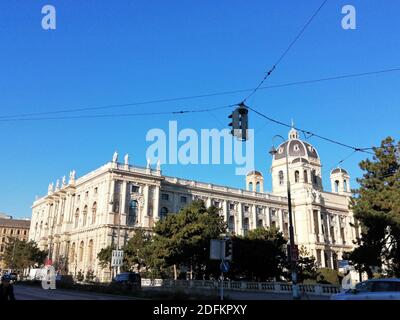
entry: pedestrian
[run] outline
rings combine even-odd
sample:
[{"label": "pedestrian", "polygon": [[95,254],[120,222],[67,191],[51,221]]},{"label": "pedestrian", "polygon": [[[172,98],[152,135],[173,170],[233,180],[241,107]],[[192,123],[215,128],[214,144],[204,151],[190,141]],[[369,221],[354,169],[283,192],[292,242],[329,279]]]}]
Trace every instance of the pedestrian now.
[{"label": "pedestrian", "polygon": [[11,277],[7,274],[5,275],[3,275],[1,279],[0,290],[0,301],[11,301],[15,300],[14,291],[13,287],[11,283]]}]

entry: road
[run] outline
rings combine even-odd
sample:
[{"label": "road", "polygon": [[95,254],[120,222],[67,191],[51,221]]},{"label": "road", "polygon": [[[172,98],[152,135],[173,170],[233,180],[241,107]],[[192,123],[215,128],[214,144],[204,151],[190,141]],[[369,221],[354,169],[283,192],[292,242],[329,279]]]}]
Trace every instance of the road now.
[{"label": "road", "polygon": [[41,287],[20,285],[14,285],[14,291],[16,300],[134,300],[139,298],[130,297],[115,295],[105,294],[90,292],[85,292],[73,290],[58,289],[52,290],[45,290]]},{"label": "road", "polygon": [[[45,290],[40,287],[35,286],[15,285],[14,288],[15,296],[17,300],[143,300],[142,298],[138,298],[116,295],[82,291],[61,289],[51,290]],[[288,294],[273,293],[250,291],[225,291],[224,297],[229,300],[292,300],[292,296]],[[219,290],[199,289],[185,289],[185,293],[193,293],[204,294],[205,299],[218,299],[219,295]],[[319,296],[309,295],[311,296],[302,295],[301,300],[328,300],[329,296]],[[157,296],[156,292],[165,291],[171,291],[170,289],[152,288],[144,288],[142,289],[148,292],[154,291],[156,298]]]}]

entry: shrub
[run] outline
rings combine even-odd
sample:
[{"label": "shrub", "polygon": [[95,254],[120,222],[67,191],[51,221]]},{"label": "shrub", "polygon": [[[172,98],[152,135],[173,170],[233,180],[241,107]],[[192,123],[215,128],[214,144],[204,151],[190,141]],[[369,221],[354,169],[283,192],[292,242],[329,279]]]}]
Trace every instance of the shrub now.
[{"label": "shrub", "polygon": [[317,283],[324,284],[340,285],[340,279],[338,271],[333,269],[327,268],[320,268],[317,270],[318,274],[317,279]]}]

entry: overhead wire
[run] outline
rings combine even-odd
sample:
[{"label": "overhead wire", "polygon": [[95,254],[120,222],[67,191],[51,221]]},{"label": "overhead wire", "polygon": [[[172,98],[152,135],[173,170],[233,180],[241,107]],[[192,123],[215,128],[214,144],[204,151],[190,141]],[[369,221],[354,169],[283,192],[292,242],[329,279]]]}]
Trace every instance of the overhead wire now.
[{"label": "overhead wire", "polygon": [[289,44],[288,46],[273,65],[266,73],[262,80],[259,83],[252,91],[252,92],[243,99],[242,103],[244,103],[253,95],[259,90],[262,85],[266,80],[272,73],[276,68],[278,65],[284,58],[293,46],[298,40],[300,38],[307,28],[318,14],[327,2],[329,0],[324,0],[321,4],[317,9],[307,21],[306,23]]},{"label": "overhead wire", "polygon": [[[0,115],[0,120],[4,119],[20,117],[30,117],[35,116],[68,113],[72,113],[86,111],[113,109],[117,108],[139,106],[151,104],[164,103],[203,98],[215,96],[229,95],[238,93],[249,92],[254,89],[237,89],[239,90],[224,91],[205,94],[170,98],[143,101],[126,103],[95,106],[78,107],[74,108],[30,113],[25,113],[6,115]],[[347,74],[314,79],[290,82],[259,87],[259,90],[263,90],[287,87],[301,85],[312,84],[322,82],[358,77],[368,76],[386,73],[399,72],[400,68],[392,68],[388,69],[384,69],[367,72]]]}]

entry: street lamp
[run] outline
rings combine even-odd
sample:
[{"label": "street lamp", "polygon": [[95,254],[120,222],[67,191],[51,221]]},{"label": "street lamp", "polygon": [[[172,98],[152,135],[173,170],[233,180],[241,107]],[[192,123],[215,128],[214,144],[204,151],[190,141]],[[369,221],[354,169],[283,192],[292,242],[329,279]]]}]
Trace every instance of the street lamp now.
[{"label": "street lamp", "polygon": [[[299,290],[297,282],[297,277],[296,262],[294,258],[294,248],[295,244],[292,214],[291,194],[290,185],[289,169],[288,158],[289,158],[288,151],[288,147],[285,147],[286,151],[285,155],[286,161],[286,167],[287,189],[288,206],[289,216],[289,232],[290,250],[290,254],[292,282],[292,287],[293,299],[300,299]],[[277,151],[275,148],[273,144],[269,153],[273,156],[277,155]],[[276,138],[281,138],[284,142],[286,141],[283,137],[279,135],[274,135],[273,140]]]}]

